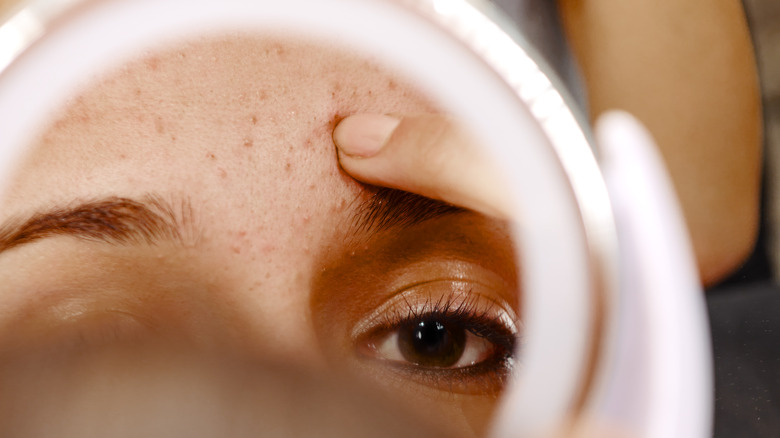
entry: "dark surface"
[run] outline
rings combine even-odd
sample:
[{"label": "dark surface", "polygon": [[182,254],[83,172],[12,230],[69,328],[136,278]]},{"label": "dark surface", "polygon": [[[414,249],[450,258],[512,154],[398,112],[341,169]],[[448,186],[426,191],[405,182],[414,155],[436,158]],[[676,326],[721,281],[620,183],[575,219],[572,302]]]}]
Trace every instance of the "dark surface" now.
[{"label": "dark surface", "polygon": [[746,285],[735,285],[720,290],[708,297],[708,306],[711,322],[715,368],[715,437],[780,437],[780,287],[765,281]]}]

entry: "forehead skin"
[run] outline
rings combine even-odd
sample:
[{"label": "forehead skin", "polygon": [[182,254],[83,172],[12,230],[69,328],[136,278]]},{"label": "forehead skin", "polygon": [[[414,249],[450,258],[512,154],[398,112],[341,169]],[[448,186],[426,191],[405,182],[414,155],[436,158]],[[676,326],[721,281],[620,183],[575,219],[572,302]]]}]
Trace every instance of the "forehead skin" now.
[{"label": "forehead skin", "polygon": [[0,221],[70,200],[83,200],[108,195],[139,197],[154,191],[169,199],[187,196],[196,213],[198,233],[195,252],[205,265],[218,266],[206,283],[232,284],[230,288],[222,287],[220,300],[242,302],[242,307],[254,313],[252,333],[274,332],[287,346],[312,345],[304,339],[306,294],[316,253],[336,238],[351,202],[362,193],[360,186],[339,170],[331,137],[332,128],[340,116],[359,111],[431,111],[433,107],[410,88],[366,60],[322,47],[273,39],[237,36],[180,45],[171,50],[155,53],[123,67],[70,102],[61,117],[46,131],[20,171],[4,201]]},{"label": "forehead skin", "polygon": [[[472,214],[456,216],[429,223],[396,242],[390,232],[372,240],[374,246],[351,242],[347,233],[356,201],[369,197],[369,192],[339,169],[331,134],[337,120],[355,112],[436,112],[436,108],[408,84],[365,59],[314,44],[265,37],[231,36],[187,43],[146,55],[108,74],[74,98],[40,137],[2,200],[0,223],[49,208],[111,196],[141,199],[152,192],[175,206],[190,205],[193,215],[186,225],[184,246],[171,244],[114,246],[69,238],[44,239],[0,253],[0,363],[7,338],[56,340],[105,326],[106,318],[126,337],[147,330],[134,323],[136,319],[160,331],[180,330],[188,341],[244,349],[249,355],[295,361],[301,367],[321,367],[327,360],[319,348],[318,331],[346,335],[344,327],[312,320],[311,303],[320,304],[344,293],[355,263],[374,269],[377,281],[363,289],[389,290],[388,267],[407,258],[411,246],[420,254],[438,253],[437,270],[418,277],[460,278],[478,271],[497,272],[497,276],[473,274],[511,296],[495,297],[516,305],[517,278],[505,226]],[[426,404],[433,400],[454,433],[484,430],[497,395],[453,395],[446,391],[427,390]],[[349,313],[333,308],[342,320],[355,319],[385,297],[371,297]]]}]

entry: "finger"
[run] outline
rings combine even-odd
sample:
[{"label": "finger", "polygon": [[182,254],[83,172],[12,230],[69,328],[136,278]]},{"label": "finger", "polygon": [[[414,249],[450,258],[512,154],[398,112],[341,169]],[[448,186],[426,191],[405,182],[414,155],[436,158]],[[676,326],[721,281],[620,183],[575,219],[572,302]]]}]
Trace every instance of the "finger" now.
[{"label": "finger", "polygon": [[507,218],[509,209],[506,205],[505,187],[495,168],[476,143],[454,122],[446,116],[431,114],[396,115],[358,114],[346,118],[339,123],[334,132],[333,138],[338,148],[340,162],[344,170],[355,178],[365,183],[399,189],[439,200],[501,218]]}]

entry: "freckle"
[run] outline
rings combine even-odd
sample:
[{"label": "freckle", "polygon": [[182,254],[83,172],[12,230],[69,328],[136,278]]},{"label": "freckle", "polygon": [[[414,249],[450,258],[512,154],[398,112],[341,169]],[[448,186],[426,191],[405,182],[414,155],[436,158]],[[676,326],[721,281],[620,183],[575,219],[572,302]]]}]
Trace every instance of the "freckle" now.
[{"label": "freckle", "polygon": [[252,124],[255,125],[258,123],[258,119],[256,115],[252,115],[250,119]]},{"label": "freckle", "polygon": [[316,186],[314,183],[310,183],[308,186],[309,191],[310,190],[314,190]]},{"label": "freckle", "polygon": [[218,174],[220,178],[225,179],[227,176],[227,172],[222,168],[218,168]]},{"label": "freckle", "polygon": [[389,80],[388,85],[388,89],[391,90],[395,90],[397,87],[397,85],[395,81],[393,80]]},{"label": "freckle", "polygon": [[250,138],[245,138],[243,141],[243,146],[246,147],[253,147],[254,145],[254,143],[252,139]]},{"label": "freckle", "polygon": [[285,170],[289,172],[291,171],[292,164],[289,162],[288,161],[285,165]]},{"label": "freckle", "polygon": [[165,133],[164,132],[164,127],[163,122],[161,118],[157,117],[154,122],[156,132],[159,134]]},{"label": "freckle", "polygon": [[216,160],[216,157],[214,153],[210,152],[209,152],[205,155],[211,160]]},{"label": "freckle", "polygon": [[267,100],[269,96],[268,97],[268,92],[265,90],[260,90],[258,94],[258,99],[262,101]]},{"label": "freckle", "polygon": [[178,138],[174,135],[171,135],[170,137],[172,142],[175,142],[177,139]]},{"label": "freckle", "polygon": [[313,146],[313,140],[311,139],[307,139],[305,143],[305,147],[308,149],[311,149]]},{"label": "freckle", "polygon": [[135,96],[139,96],[143,93],[142,92],[141,88],[136,88],[134,91]]}]

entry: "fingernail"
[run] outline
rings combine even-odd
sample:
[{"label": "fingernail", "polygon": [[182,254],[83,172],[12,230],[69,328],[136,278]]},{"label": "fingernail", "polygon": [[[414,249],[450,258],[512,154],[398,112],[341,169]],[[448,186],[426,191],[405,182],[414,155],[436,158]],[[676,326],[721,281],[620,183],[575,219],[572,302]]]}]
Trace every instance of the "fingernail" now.
[{"label": "fingernail", "polygon": [[356,114],[343,119],[334,130],[333,139],[338,148],[344,153],[350,156],[367,158],[376,155],[382,148],[400,122],[400,119],[390,116],[378,114]]}]

